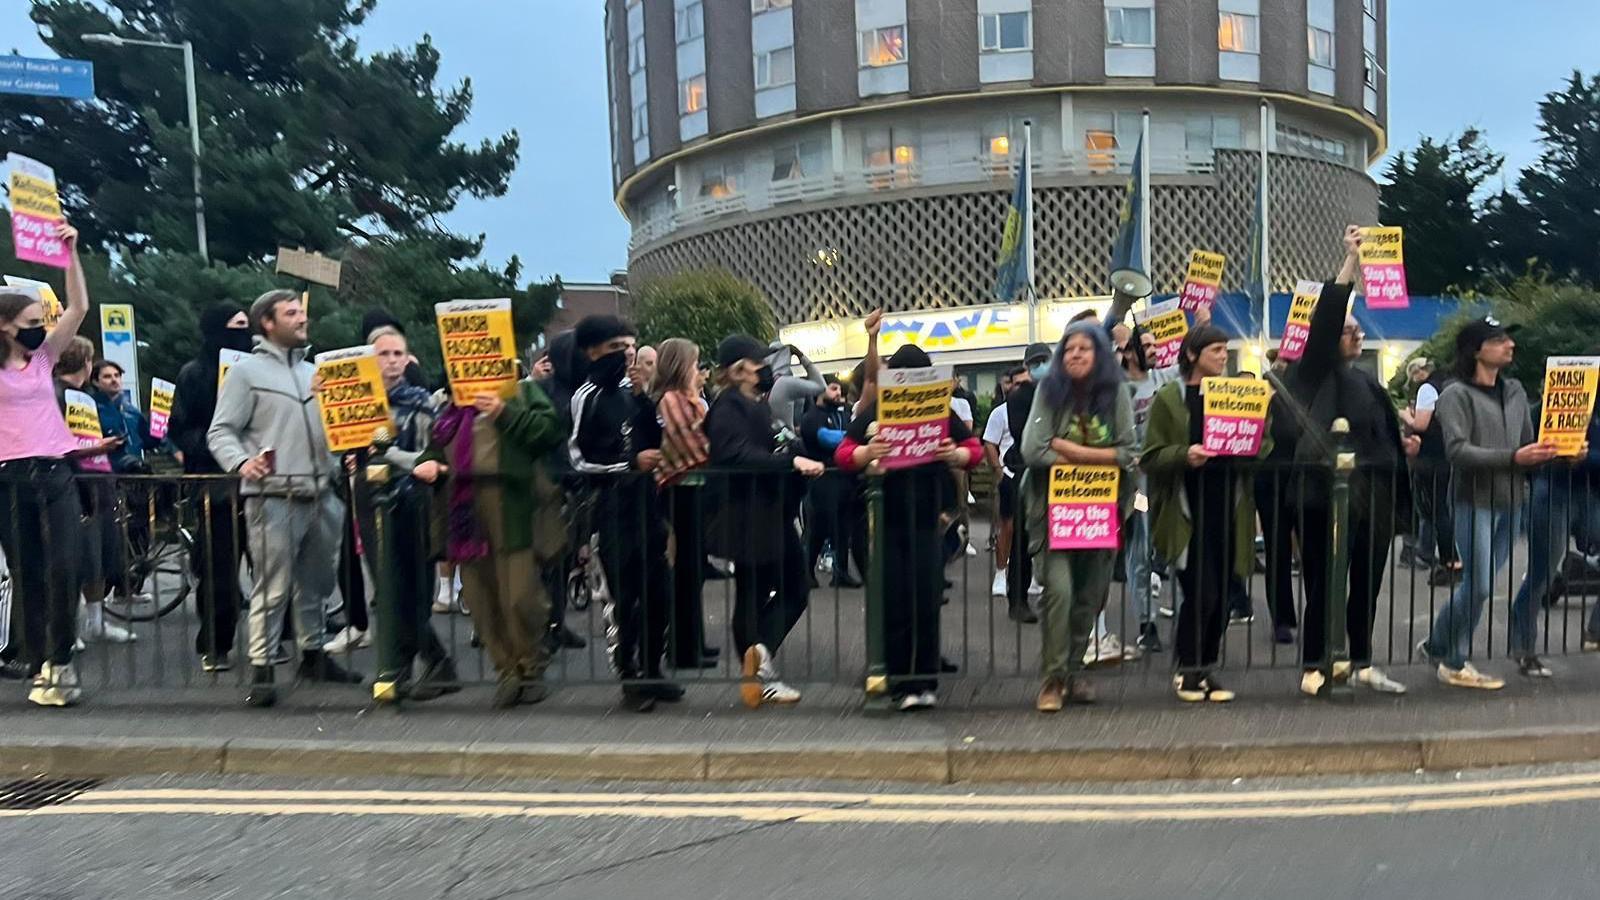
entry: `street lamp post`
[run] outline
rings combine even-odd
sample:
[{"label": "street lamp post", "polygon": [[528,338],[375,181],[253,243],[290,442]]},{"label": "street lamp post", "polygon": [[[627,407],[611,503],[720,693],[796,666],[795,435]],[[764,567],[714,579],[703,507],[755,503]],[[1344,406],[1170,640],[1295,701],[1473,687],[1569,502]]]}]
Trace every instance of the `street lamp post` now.
[{"label": "street lamp post", "polygon": [[125,38],[118,35],[105,33],[83,34],[82,39],[87,43],[114,47],[133,46],[148,47],[181,51],[184,59],[185,81],[188,117],[191,135],[191,147],[193,158],[193,190],[198,249],[203,261],[209,264],[209,255],[207,231],[201,187],[201,145],[193,46],[190,41],[175,43]]}]

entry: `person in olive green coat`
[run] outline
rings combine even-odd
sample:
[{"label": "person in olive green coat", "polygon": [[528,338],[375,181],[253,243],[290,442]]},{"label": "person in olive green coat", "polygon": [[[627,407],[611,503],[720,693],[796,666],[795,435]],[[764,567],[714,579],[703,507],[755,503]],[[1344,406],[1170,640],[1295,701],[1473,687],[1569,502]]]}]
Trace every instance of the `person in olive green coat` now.
[{"label": "person in olive green coat", "polygon": [[502,708],[542,700],[549,693],[542,679],[550,654],[542,638],[548,627],[551,601],[539,576],[542,564],[560,554],[565,540],[557,491],[543,469],[543,458],[568,437],[549,399],[537,385],[527,380],[519,382],[508,400],[494,394],[477,395],[472,406],[453,406],[438,419],[431,444],[414,473],[418,479],[431,483],[447,472],[434,507],[445,559],[459,565],[465,599],[474,616],[474,624],[499,676],[494,705]]},{"label": "person in olive green coat", "polygon": [[[1238,458],[1220,457],[1204,449],[1202,379],[1226,374],[1228,335],[1213,326],[1202,325],[1189,332],[1181,348],[1179,364],[1183,379],[1163,386],[1153,398],[1142,461],[1151,491],[1154,552],[1175,563],[1183,595],[1174,643],[1175,660],[1179,674],[1174,687],[1183,701],[1230,702],[1235,694],[1224,688],[1213,673],[1226,627],[1226,605],[1231,575],[1248,580],[1254,571],[1254,506],[1252,476]],[[1270,426],[1266,424],[1259,456],[1271,452]]]},{"label": "person in olive green coat", "polygon": [[1086,321],[1070,324],[1054,352],[1048,372],[1038,385],[1018,451],[1027,467],[1021,487],[1032,566],[1044,588],[1041,612],[1043,681],[1035,707],[1042,712],[1059,712],[1064,702],[1091,703],[1096,699],[1092,687],[1082,676],[1086,647],[1108,596],[1116,555],[1116,549],[1050,549],[1047,521],[1051,468],[1056,465],[1114,466],[1120,469],[1117,523],[1124,519],[1134,483],[1128,472],[1134,462],[1136,442],[1132,401],[1105,329],[1097,322]]}]

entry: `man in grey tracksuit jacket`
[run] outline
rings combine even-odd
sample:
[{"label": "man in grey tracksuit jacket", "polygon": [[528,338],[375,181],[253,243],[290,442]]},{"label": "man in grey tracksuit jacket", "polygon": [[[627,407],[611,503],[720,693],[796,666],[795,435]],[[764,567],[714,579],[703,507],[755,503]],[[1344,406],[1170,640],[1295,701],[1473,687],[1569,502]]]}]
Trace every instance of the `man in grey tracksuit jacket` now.
[{"label": "man in grey tracksuit jacket", "polygon": [[[1513,358],[1512,330],[1489,316],[1464,325],[1456,340],[1457,380],[1441,393],[1434,413],[1443,431],[1446,455],[1453,470],[1456,543],[1464,563],[1462,581],[1438,615],[1422,651],[1440,664],[1439,679],[1455,686],[1492,690],[1503,686],[1502,679],[1476,671],[1469,663],[1472,639],[1485,605],[1492,593],[1494,575],[1508,562],[1512,546],[1519,533],[1527,491],[1527,469],[1553,459],[1554,447],[1537,443],[1528,397],[1521,383],[1502,374]],[[1537,616],[1525,595],[1510,610],[1511,649],[1525,675],[1546,671],[1533,652]]]},{"label": "man in grey tracksuit jacket", "polygon": [[[274,290],[257,299],[250,309],[251,326],[259,333],[251,356],[228,369],[207,436],[208,447],[223,471],[241,475],[248,543],[255,578],[249,608],[249,656],[254,670],[248,704],[269,707],[274,701],[272,657],[282,631],[285,606],[292,606],[296,638],[302,652],[300,677],[355,684],[362,678],[343,670],[322,654],[324,601],[334,590],[342,537],[343,505],[333,490],[339,464],[327,448],[314,387],[315,369],[306,357],[306,316],[296,292]],[[261,452],[269,448],[275,453],[270,467]]]}]

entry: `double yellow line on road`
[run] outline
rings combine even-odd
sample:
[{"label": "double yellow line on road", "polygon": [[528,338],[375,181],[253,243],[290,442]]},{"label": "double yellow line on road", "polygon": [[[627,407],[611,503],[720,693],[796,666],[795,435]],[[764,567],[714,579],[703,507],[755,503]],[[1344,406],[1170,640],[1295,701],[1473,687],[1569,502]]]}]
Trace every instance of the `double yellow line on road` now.
[{"label": "double yellow line on road", "polygon": [[0,811],[0,818],[108,815],[358,816],[535,819],[590,818],[649,819],[723,819],[752,822],[911,824],[1048,824],[1344,817],[1490,809],[1600,800],[1600,772],[1539,777],[1313,789],[1116,794],[925,794],[779,791],[671,793],[663,792],[542,792],[173,788],[93,790],[60,805],[33,810]]}]

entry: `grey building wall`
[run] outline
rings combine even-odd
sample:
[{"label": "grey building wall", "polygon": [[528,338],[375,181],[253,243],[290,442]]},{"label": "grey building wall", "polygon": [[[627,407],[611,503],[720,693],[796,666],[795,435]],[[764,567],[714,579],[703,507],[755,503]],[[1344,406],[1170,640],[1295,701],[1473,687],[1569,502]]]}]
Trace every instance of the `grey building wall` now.
[{"label": "grey building wall", "polygon": [[645,24],[647,89],[649,97],[650,158],[655,159],[675,151],[681,146],[679,121],[674,0],[643,0]]},{"label": "grey building wall", "polygon": [[1104,6],[1102,0],[1053,0],[1053,2],[1036,3],[1034,9],[1034,82],[1039,85],[1072,84],[1105,84],[1104,46],[1105,36]]},{"label": "grey building wall", "polygon": [[1307,31],[1307,13],[1305,0],[1260,0],[1261,20],[1261,85],[1264,90],[1303,94],[1308,92],[1307,66],[1308,62]]},{"label": "grey building wall", "polygon": [[616,108],[615,119],[617,132],[613,146],[621,176],[624,180],[636,170],[633,159],[632,124],[632,101],[629,88],[627,24],[625,3],[621,0],[607,0],[609,39],[616,50],[608,65],[609,99]]},{"label": "grey building wall", "polygon": [[1361,2],[1348,2],[1335,5],[1335,99],[1341,105],[1364,111],[1363,102],[1364,79],[1363,66],[1364,49],[1363,36],[1365,13]]},{"label": "grey building wall", "polygon": [[1155,6],[1157,51],[1156,56],[1156,79],[1157,83],[1210,85],[1219,82],[1219,63],[1217,43],[1219,12],[1215,0],[1193,0],[1187,3],[1157,2]]},{"label": "grey building wall", "polygon": [[792,6],[796,53],[796,112],[803,113],[853,106],[858,100],[858,56],[855,29],[855,0],[806,0]]},{"label": "grey building wall", "polygon": [[714,136],[751,126],[755,120],[751,5],[749,0],[703,0],[706,26],[705,37],[708,92],[709,133]]},{"label": "grey building wall", "polygon": [[910,52],[909,77],[911,95],[918,96],[973,90],[979,84],[977,0],[913,0],[907,4]]}]

